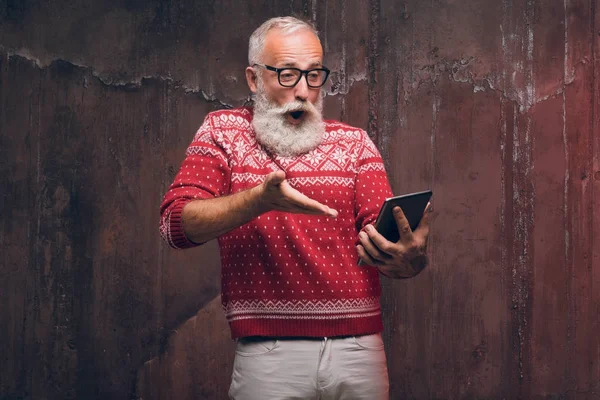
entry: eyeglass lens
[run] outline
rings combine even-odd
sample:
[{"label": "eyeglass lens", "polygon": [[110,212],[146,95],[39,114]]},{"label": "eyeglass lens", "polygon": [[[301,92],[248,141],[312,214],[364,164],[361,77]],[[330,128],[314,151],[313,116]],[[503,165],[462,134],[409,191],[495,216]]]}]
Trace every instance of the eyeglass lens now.
[{"label": "eyeglass lens", "polygon": [[[297,69],[293,69],[284,69],[280,70],[279,77],[279,81],[281,85],[286,86],[293,86],[297,84],[301,78],[302,72]],[[307,81],[309,86],[314,87],[319,87],[323,85],[325,80],[327,76],[325,70],[319,69],[315,69],[307,72]]]}]

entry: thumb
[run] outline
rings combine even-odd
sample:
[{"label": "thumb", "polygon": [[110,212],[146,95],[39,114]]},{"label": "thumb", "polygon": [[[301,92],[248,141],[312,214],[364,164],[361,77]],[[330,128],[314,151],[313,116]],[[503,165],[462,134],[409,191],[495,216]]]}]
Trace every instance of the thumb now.
[{"label": "thumb", "polygon": [[284,180],[285,180],[286,176],[284,171],[279,170],[271,173],[266,177],[265,182],[267,186],[273,186],[281,184]]}]

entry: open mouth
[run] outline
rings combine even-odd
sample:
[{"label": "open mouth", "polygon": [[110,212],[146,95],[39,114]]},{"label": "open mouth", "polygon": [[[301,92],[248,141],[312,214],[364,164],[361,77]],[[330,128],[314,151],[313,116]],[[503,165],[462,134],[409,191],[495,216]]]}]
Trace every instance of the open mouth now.
[{"label": "open mouth", "polygon": [[300,110],[296,111],[293,111],[289,113],[291,117],[295,120],[297,120],[301,118],[304,113],[304,111]]}]

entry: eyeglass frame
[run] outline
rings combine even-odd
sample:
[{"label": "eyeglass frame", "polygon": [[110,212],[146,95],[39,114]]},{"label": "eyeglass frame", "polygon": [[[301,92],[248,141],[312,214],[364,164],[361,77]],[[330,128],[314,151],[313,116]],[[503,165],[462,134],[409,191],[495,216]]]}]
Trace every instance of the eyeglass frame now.
[{"label": "eyeglass frame", "polygon": [[[278,68],[264,64],[255,63],[251,66],[260,66],[266,69],[277,73],[278,82],[282,87],[291,88],[295,87],[300,81],[303,75],[304,76],[308,87],[313,89],[320,88],[325,84],[331,71],[327,68],[323,66],[319,68],[312,68],[308,70],[304,70],[294,67],[290,67]],[[292,70],[299,71],[300,73],[296,82],[289,86],[285,85],[281,83],[281,71],[285,70]],[[308,78],[308,73],[316,70],[317,71],[324,71],[325,76],[322,82],[319,86],[315,86],[309,83]]]}]

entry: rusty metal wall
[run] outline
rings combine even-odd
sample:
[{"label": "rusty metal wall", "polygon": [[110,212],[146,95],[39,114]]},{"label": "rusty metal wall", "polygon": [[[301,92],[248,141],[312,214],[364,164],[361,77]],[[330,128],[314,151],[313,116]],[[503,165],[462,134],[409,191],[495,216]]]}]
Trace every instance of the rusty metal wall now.
[{"label": "rusty metal wall", "polygon": [[385,336],[393,399],[597,398],[600,394],[600,199],[600,120],[599,101],[600,13],[597,0],[458,0],[212,1],[182,0],[70,1],[0,0],[0,321],[0,399],[225,399],[234,349],[219,305],[218,250],[214,244],[184,252],[171,251],[159,239],[157,224],[160,199],[180,164],[186,147],[207,111],[244,104],[249,98],[243,75],[247,37],[267,17],[293,13],[314,21],[321,32],[328,66],[334,70],[326,101],[326,116],[367,128],[383,154],[395,193],[433,188],[435,209],[430,244],[431,266],[413,281],[384,281]]}]

